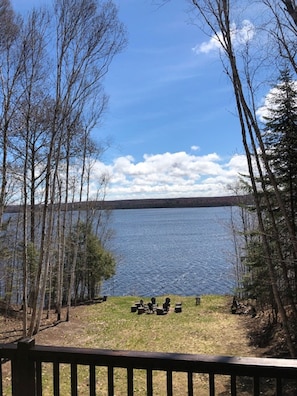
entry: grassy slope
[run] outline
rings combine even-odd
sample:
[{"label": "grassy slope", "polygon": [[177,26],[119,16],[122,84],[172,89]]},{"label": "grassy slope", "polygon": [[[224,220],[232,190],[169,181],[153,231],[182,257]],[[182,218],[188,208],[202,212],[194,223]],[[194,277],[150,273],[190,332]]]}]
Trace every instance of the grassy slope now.
[{"label": "grassy slope", "polygon": [[[230,304],[226,297],[216,296],[208,296],[202,297],[201,306],[196,306],[194,297],[186,297],[170,296],[172,305],[170,313],[164,316],[130,313],[130,307],[135,301],[135,297],[109,298],[107,302],[96,306],[89,307],[88,314],[88,338],[86,346],[103,348],[171,352],[212,354],[225,355],[245,355],[254,353],[247,345],[245,331],[239,318],[230,314]],[[174,303],[182,301],[182,313],[173,313]],[[157,300],[160,306],[165,298],[160,296]],[[100,338],[96,331],[94,334],[94,328],[100,329]]]},{"label": "grassy slope", "polygon": [[[171,300],[171,309],[169,314],[162,316],[151,314],[138,315],[130,311],[131,305],[140,298],[132,296],[122,297],[108,297],[107,301],[99,304],[74,308],[71,313],[70,322],[64,322],[55,327],[40,332],[36,337],[36,344],[48,344],[111,349],[120,349],[167,352],[196,353],[219,355],[259,356],[262,352],[249,346],[245,328],[245,321],[253,319],[230,314],[231,297],[206,295],[201,297],[201,305],[196,306],[194,297],[169,296]],[[175,302],[182,302],[182,313],[174,313],[174,306]],[[165,299],[164,297],[157,297],[157,303],[162,304]],[[150,300],[144,298],[144,303]]]},{"label": "grassy slope", "polygon": [[[48,344],[95,348],[152,351],[190,353],[218,355],[260,356],[262,352],[249,346],[244,325],[247,318],[230,314],[231,297],[221,296],[208,296],[201,297],[201,305],[196,306],[194,297],[169,296],[172,304],[170,313],[164,316],[132,313],[130,309],[132,304],[140,298],[134,297],[108,297],[107,302],[84,307],[77,307],[72,310],[72,319],[68,322],[39,333],[36,337],[36,344]],[[115,395],[125,395],[126,385],[126,374],[124,370],[117,369],[115,375],[118,386]],[[165,387],[166,381],[163,373],[157,372],[154,376],[156,395],[166,395]],[[185,375],[175,374],[175,382],[176,395],[183,395],[186,384]],[[207,394],[207,377],[204,375],[196,376],[195,385],[201,395]],[[135,390],[137,395],[145,395],[145,382],[141,373],[136,373],[135,382]],[[87,379],[87,373],[83,367],[79,376],[81,395],[88,394]],[[106,371],[98,368],[98,390],[106,394]],[[69,369],[65,369],[62,373],[62,394],[69,394]],[[46,394],[50,394],[52,380],[49,373],[44,380]],[[221,391],[222,396],[226,389],[225,379],[219,379],[216,389]],[[174,303],[182,301],[182,313],[173,313]],[[165,300],[165,296],[156,298],[159,305]]]}]

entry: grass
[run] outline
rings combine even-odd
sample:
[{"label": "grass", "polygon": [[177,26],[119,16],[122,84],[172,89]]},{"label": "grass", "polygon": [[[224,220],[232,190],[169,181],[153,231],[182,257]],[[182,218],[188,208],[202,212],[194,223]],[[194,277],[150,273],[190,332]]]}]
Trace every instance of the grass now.
[{"label": "grass", "polygon": [[[131,306],[142,297],[137,296],[117,297],[108,297],[107,301],[103,303],[73,308],[71,312],[70,322],[63,322],[36,335],[36,344],[69,346],[107,349],[186,353],[237,356],[259,356],[259,351],[249,346],[244,325],[246,319],[230,313],[232,298],[227,296],[207,295],[201,297],[201,304],[196,306],[195,297],[185,297],[173,295],[157,297],[157,303],[162,304],[167,296],[171,298],[171,310],[167,315],[145,314],[140,315],[131,312]],[[126,371],[122,369],[115,369],[116,392],[114,396],[126,395]],[[166,395],[166,383],[165,374],[161,372],[154,372],[154,395]],[[88,370],[84,367],[78,368],[79,395],[88,395]],[[173,373],[175,395],[183,395],[186,388],[186,373]],[[145,373],[141,370],[137,370],[134,380],[135,394],[140,396],[145,395]],[[46,365],[43,379],[44,395],[52,395],[52,370],[51,365]],[[61,395],[70,395],[69,367],[61,367]],[[106,368],[97,368],[98,394],[107,395]],[[208,377],[204,375],[195,375],[195,389],[199,391],[199,395],[207,394]],[[228,394],[226,390],[226,380],[222,375],[217,384],[217,391],[221,395]],[[174,307],[176,302],[182,302],[182,313],[174,313]],[[143,298],[144,302],[149,302],[148,298]]]},{"label": "grass", "polygon": [[[86,313],[88,325],[86,330],[87,338],[84,346],[95,348],[120,349],[149,351],[228,355],[250,355],[255,352],[248,345],[244,327],[238,316],[230,314],[231,299],[229,297],[208,295],[201,298],[201,304],[196,306],[195,297],[184,297],[171,295],[171,312],[164,316],[148,314],[139,315],[130,312],[130,307],[140,298],[134,297],[110,297],[105,303],[88,307]],[[172,312],[176,302],[182,302],[182,313]],[[156,299],[160,306],[165,299],[165,295]]]}]

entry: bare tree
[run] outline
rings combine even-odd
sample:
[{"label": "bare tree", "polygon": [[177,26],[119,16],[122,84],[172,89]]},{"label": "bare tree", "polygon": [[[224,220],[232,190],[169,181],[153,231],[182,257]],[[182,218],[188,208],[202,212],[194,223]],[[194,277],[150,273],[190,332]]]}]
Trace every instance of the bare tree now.
[{"label": "bare tree", "polygon": [[[53,77],[55,81],[54,104],[50,133],[51,139],[47,161],[44,209],[43,215],[39,270],[37,279],[36,302],[39,301],[39,306],[33,311],[30,332],[37,332],[39,327],[44,298],[49,265],[49,257],[50,241],[45,239],[47,235],[52,235],[53,217],[52,212],[48,210],[48,204],[53,207],[56,191],[54,187],[57,184],[60,166],[64,163],[68,163],[74,152],[76,157],[85,151],[85,143],[81,146],[75,145],[81,134],[83,140],[85,131],[89,133],[93,126],[97,124],[107,103],[102,87],[102,80],[114,55],[120,51],[125,44],[124,30],[122,24],[118,21],[116,8],[111,1],[106,1],[99,4],[93,0],[80,1],[68,0],[56,0],[54,8],[54,20],[53,33],[56,38],[55,45],[55,73]],[[64,148],[68,146],[66,157]],[[69,152],[69,142],[72,146]],[[82,178],[85,173],[82,169]],[[81,169],[85,167],[84,162]],[[67,197],[64,203],[67,204]]]},{"label": "bare tree", "polygon": [[[243,144],[247,159],[250,179],[255,200],[259,228],[262,238],[265,255],[268,265],[271,285],[273,293],[282,321],[286,336],[288,348],[292,356],[296,355],[293,339],[293,334],[285,307],[285,303],[278,287],[278,273],[276,272],[268,234],[265,225],[265,216],[269,215],[274,238],[280,242],[274,213],[275,203],[271,201],[271,196],[267,188],[267,178],[274,192],[279,209],[285,221],[288,237],[291,242],[292,249],[296,252],[297,246],[291,219],[284,203],[276,180],[268,160],[260,128],[255,109],[255,86],[251,67],[252,61],[249,51],[249,38],[244,43],[244,52],[239,51],[234,42],[234,37],[236,30],[233,23],[232,8],[232,2],[228,0],[218,0],[212,1],[208,0],[200,1],[192,0],[193,7],[203,19],[211,33],[220,45],[222,52],[222,57],[225,71],[232,83],[240,125]],[[278,253],[283,275],[283,280],[289,288],[288,280],[286,275],[288,271],[282,255],[282,251],[279,244]],[[261,208],[260,194],[264,199],[267,210],[264,214]],[[292,308],[293,316],[297,318],[295,302],[291,298],[290,303]],[[253,72],[258,70],[259,66],[254,64]],[[257,60],[265,61],[266,54],[262,54],[264,58]],[[240,70],[239,65],[243,65],[243,71]],[[268,35],[269,40],[273,39]]]},{"label": "bare tree", "polygon": [[[113,58],[126,45],[125,30],[118,18],[116,7],[111,0],[54,0],[53,8],[33,10],[25,20],[15,14],[8,0],[3,0],[0,5],[0,119],[1,141],[0,229],[3,224],[2,220],[10,185],[18,184],[17,200],[22,206],[22,222],[18,216],[16,243],[22,242],[22,259],[16,257],[17,270],[22,269],[22,285],[24,316],[24,335],[32,335],[39,330],[48,284],[52,290],[52,276],[56,276],[57,310],[60,319],[65,284],[64,279],[65,237],[72,225],[67,203],[77,200],[88,199],[89,162],[88,155],[94,156],[96,146],[91,138],[91,130],[98,125],[109,100],[103,90],[103,79]],[[79,162],[81,171],[80,186],[70,197],[72,168]],[[32,307],[32,312],[29,329],[27,334],[27,316],[28,298]]]},{"label": "bare tree", "polygon": [[1,142],[0,140],[1,156],[1,164],[0,207],[0,229],[2,228],[3,214],[8,198],[7,194],[8,174],[10,158],[8,152],[8,141],[13,117],[15,113],[19,101],[23,94],[23,90],[20,84],[20,78],[22,71],[22,62],[20,58],[19,34],[22,24],[22,20],[13,11],[9,0],[3,0],[0,5],[0,68],[1,72],[0,79],[0,111],[1,115],[0,120]]}]

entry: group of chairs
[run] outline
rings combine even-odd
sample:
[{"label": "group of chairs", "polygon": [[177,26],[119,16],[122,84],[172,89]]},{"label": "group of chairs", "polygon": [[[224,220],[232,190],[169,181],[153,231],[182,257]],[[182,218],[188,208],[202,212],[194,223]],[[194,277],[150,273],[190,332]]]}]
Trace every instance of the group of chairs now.
[{"label": "group of chairs", "polygon": [[[169,297],[166,297],[166,298],[164,302],[160,307],[157,303],[155,297],[152,297],[149,303],[144,303],[143,299],[131,306],[131,312],[136,312],[139,314],[147,313],[148,314],[152,314],[156,313],[158,315],[163,315],[167,314],[170,310],[171,301]],[[174,312],[178,313],[182,312],[182,303],[180,302],[181,303],[177,303],[176,302]]]}]

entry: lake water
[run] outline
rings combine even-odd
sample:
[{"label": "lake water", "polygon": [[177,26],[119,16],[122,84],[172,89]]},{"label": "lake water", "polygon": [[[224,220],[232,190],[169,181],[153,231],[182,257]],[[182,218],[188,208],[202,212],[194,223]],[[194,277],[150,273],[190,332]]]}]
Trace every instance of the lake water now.
[{"label": "lake water", "polygon": [[115,237],[112,243],[112,249],[119,258],[115,277],[103,283],[102,294],[107,295],[136,295],[146,297],[174,294],[187,296],[209,294],[227,294],[232,293],[234,286],[233,266],[230,259],[232,248],[231,234],[228,225],[230,221],[230,207],[214,207],[210,208],[180,208],[113,210],[112,227],[115,231]]}]

